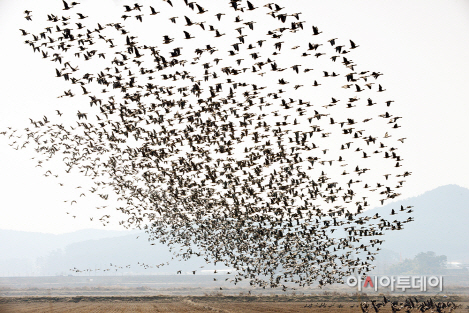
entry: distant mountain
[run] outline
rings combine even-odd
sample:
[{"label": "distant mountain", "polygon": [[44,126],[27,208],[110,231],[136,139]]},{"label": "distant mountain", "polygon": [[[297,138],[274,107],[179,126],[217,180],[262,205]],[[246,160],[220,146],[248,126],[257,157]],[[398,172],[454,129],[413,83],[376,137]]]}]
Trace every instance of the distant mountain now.
[{"label": "distant mountain", "polygon": [[59,249],[63,249],[70,244],[87,240],[94,239],[110,238],[129,235],[131,233],[139,233],[135,231],[111,231],[91,229],[85,229],[69,233],[59,235],[36,232],[30,232],[11,230],[0,230],[0,276],[17,275],[38,274],[37,261],[39,257],[46,257],[53,251]]},{"label": "distant mountain", "polygon": [[56,235],[52,234],[36,232],[30,232],[11,230],[0,230],[0,251],[7,252],[7,253],[0,253],[0,260],[4,259],[19,258],[36,258],[40,256],[45,256],[49,252],[55,249],[64,248],[68,245],[74,243],[94,239],[98,239],[125,236],[134,233],[138,233],[138,231],[112,231],[92,229],[82,229],[74,232]]},{"label": "distant mountain", "polygon": [[412,258],[420,252],[434,251],[438,255],[446,255],[449,261],[469,262],[469,189],[454,185],[446,185],[427,192],[419,196],[391,203],[380,208],[376,208],[366,212],[372,215],[376,213],[387,218],[392,209],[397,210],[402,205],[406,207],[411,205],[414,212],[396,215],[401,219],[403,215],[413,217],[414,221],[404,224],[403,230],[389,232],[384,236],[385,241],[382,245],[383,248],[397,252],[404,258]]},{"label": "distant mountain", "polygon": [[[51,275],[83,275],[89,272],[79,273],[69,270],[73,268],[80,270],[93,270],[92,274],[103,275],[138,274],[171,273],[175,275],[177,271],[188,272],[198,268],[200,272],[209,269],[214,269],[214,266],[205,268],[206,263],[203,258],[193,256],[188,262],[172,260],[173,254],[166,245],[156,242],[148,243],[148,235],[141,231],[136,230],[130,231],[112,231],[88,229],[57,235],[51,234],[6,230],[0,230],[0,259],[0,276]],[[165,266],[159,267],[155,266],[165,262]],[[224,267],[218,265],[218,269]]]},{"label": "distant mountain", "polygon": [[[192,258],[187,262],[171,261],[170,265],[157,268],[155,265],[170,261],[174,253],[169,251],[167,246],[157,243],[150,245],[146,234],[140,231],[109,231],[88,229],[60,235],[4,230],[0,230],[0,275],[37,274],[47,275],[70,274],[69,269],[75,267],[82,270],[99,268],[98,274],[102,274],[104,269],[110,269],[106,274],[134,273],[174,273],[179,270],[188,271],[199,268],[199,272],[215,268],[211,264],[207,266],[203,258]],[[400,258],[412,258],[420,252],[434,251],[438,255],[446,255],[449,261],[457,261],[469,263],[469,227],[469,190],[455,185],[446,185],[412,198],[406,199],[367,211],[368,215],[378,214],[386,218],[390,217],[391,209],[397,210],[402,206],[413,206],[414,212],[396,215],[398,219],[403,220],[410,216],[414,218],[413,222],[404,224],[404,229],[399,231],[389,231],[378,239],[386,240],[382,246],[383,252],[377,256],[377,265],[387,265],[398,262]],[[127,264],[130,268],[124,269]]]},{"label": "distant mountain", "polygon": [[[132,235],[79,242],[68,245],[65,249],[53,251],[48,257],[39,259],[37,263],[42,273],[47,275],[64,274],[82,275],[88,273],[87,269],[92,271],[91,275],[96,274],[101,275],[106,274],[110,275],[131,274],[176,274],[177,271],[188,272],[198,269],[201,273],[201,265],[205,270],[215,268],[213,265],[205,267],[206,264],[204,258],[193,256],[189,261],[178,261],[168,247],[158,242],[149,243],[146,234],[143,233],[138,236]],[[69,270],[76,267],[78,270],[86,272],[74,272]],[[218,266],[219,269],[225,266]]]}]

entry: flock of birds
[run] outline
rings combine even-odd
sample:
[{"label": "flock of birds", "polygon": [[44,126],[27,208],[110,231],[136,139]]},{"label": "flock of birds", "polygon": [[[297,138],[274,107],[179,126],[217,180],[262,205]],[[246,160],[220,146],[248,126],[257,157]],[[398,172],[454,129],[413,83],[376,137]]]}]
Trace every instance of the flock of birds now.
[{"label": "flock of birds", "polygon": [[452,312],[456,309],[461,307],[461,305],[456,305],[453,301],[440,302],[436,302],[431,298],[427,299],[429,300],[420,301],[415,297],[407,297],[404,302],[392,301],[383,296],[383,301],[372,300],[368,302],[361,302],[360,305],[361,312],[365,313],[372,312],[378,313],[381,307],[386,307],[388,302],[393,313],[402,311],[407,313],[414,312],[436,312],[440,313],[447,312]]},{"label": "flock of birds", "polygon": [[[361,302],[356,305],[351,305],[350,308],[359,307],[362,313],[378,313],[380,310],[389,307],[392,313],[401,312],[409,313],[414,312],[436,312],[441,313],[448,312],[452,312],[457,309],[462,307],[461,305],[457,305],[452,301],[441,302],[436,302],[431,298],[419,301],[416,297],[408,297],[403,301],[392,301],[385,296],[383,296],[383,301],[373,300]],[[311,303],[305,305],[305,308],[342,308],[346,307],[342,304],[335,305],[335,303],[329,304],[323,303],[315,304]]]},{"label": "flock of birds", "polygon": [[[57,67],[54,75],[72,86],[58,98],[72,98],[81,92],[75,113],[60,108],[55,115],[31,120],[31,126],[21,131],[11,128],[4,132],[16,150],[30,146],[41,156],[38,166],[51,159],[59,159],[69,174],[72,170],[91,178],[93,185],[70,204],[91,193],[105,200],[117,197],[119,211],[129,216],[120,223],[125,227],[146,229],[150,240],[158,240],[172,247],[180,247],[177,257],[187,259],[194,255],[202,256],[209,262],[222,263],[236,271],[234,283],[248,279],[253,286],[286,288],[291,283],[298,286],[344,282],[344,277],[369,271],[386,231],[402,229],[405,223],[412,221],[410,207],[394,208],[389,214],[366,216],[366,209],[396,198],[410,172],[404,169],[398,147],[406,140],[401,134],[400,117],[390,112],[394,101],[387,98],[386,89],[378,80],[383,73],[360,69],[350,57],[359,46],[353,41],[326,37],[318,27],[301,19],[302,13],[290,13],[279,4],[240,0],[216,1],[162,0],[144,4],[123,5],[117,21],[94,21],[80,10],[81,3],[64,1],[60,13],[47,15],[44,28],[35,33],[20,29],[27,46]],[[34,23],[33,11],[25,10],[26,23]],[[105,226],[111,215],[105,215],[100,219]],[[392,216],[402,213],[405,217],[400,220]],[[59,176],[48,169],[46,176]]]}]

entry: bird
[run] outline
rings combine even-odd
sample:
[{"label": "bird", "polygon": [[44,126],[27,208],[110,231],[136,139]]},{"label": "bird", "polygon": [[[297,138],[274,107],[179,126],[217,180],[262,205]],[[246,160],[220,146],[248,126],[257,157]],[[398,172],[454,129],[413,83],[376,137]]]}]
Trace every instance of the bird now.
[{"label": "bird", "polygon": [[159,13],[161,12],[157,12],[152,6],[150,6],[151,14],[149,15],[155,15]]},{"label": "bird", "polygon": [[254,5],[249,1],[247,1],[248,9],[250,11],[251,11],[257,8],[258,7],[254,7]]},{"label": "bird", "polygon": [[191,36],[187,31],[184,31],[185,39],[191,39],[196,37]]},{"label": "bird", "polygon": [[318,27],[314,26],[312,27],[313,29],[313,35],[319,35],[319,34],[323,32],[321,31],[320,30],[319,32]]},{"label": "bird", "polygon": [[64,10],[69,10],[70,8],[67,2],[63,0],[62,0],[64,7],[63,11]]},{"label": "bird", "polygon": [[355,49],[359,47],[359,46],[355,44],[352,40],[348,40],[350,41],[350,45],[351,45],[350,49]]}]

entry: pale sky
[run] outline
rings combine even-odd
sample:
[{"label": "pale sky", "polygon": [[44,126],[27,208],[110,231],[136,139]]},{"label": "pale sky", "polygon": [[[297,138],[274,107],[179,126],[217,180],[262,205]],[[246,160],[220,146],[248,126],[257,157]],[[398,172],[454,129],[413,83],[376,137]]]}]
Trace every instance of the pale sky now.
[{"label": "pale sky", "polygon": [[[380,83],[385,84],[389,96],[395,101],[393,111],[403,117],[400,123],[406,140],[400,149],[405,165],[412,173],[401,192],[400,200],[418,195],[442,185],[456,184],[469,189],[469,167],[467,163],[469,144],[466,133],[466,120],[469,116],[469,80],[466,75],[469,71],[469,2],[461,0],[440,1],[430,0],[354,0],[331,0],[325,1],[298,0],[278,3],[289,7],[289,12],[302,12],[301,19],[319,27],[324,36],[344,40],[351,39],[361,46],[353,56],[353,60],[362,66],[384,74],[380,79]],[[58,96],[71,87],[55,77],[55,65],[32,53],[32,49],[23,43],[20,28],[34,30],[33,23],[25,21],[23,10],[32,10],[33,19],[43,20],[51,5],[54,12],[59,12],[62,7],[61,1],[26,1],[0,1],[0,39],[3,44],[0,50],[0,92],[2,99],[0,109],[0,130],[10,126],[21,129],[29,126],[29,116],[39,120],[43,115],[54,115],[57,108],[66,111],[70,109]],[[33,151],[11,149],[4,138],[0,138],[0,159],[3,165],[0,169],[0,229],[8,229],[60,233],[86,228],[103,228],[100,223],[89,221],[90,216],[100,216],[91,200],[82,202],[73,214],[66,214],[71,205],[63,202],[78,192],[72,187],[60,187],[54,178],[44,177],[41,169],[35,168],[36,163],[30,159],[36,155]],[[107,16],[122,11],[123,1],[99,1],[81,0],[83,6],[93,3],[94,9],[86,12],[90,17],[93,13]],[[155,34],[160,37],[165,34],[151,29],[151,33],[138,35],[143,37]],[[68,180],[87,183],[86,179],[74,177]],[[122,229],[117,225],[108,225],[105,229]]]}]

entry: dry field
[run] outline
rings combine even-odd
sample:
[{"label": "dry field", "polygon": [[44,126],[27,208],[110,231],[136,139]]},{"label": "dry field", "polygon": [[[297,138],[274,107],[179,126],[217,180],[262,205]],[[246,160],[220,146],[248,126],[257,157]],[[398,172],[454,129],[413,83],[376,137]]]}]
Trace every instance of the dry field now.
[{"label": "dry field", "polygon": [[[240,313],[263,312],[341,312],[345,313],[354,312],[361,312],[358,299],[354,300],[349,297],[334,296],[330,297],[304,296],[287,296],[283,297],[265,296],[258,297],[250,296],[213,296],[195,297],[187,296],[183,297],[173,296],[150,296],[146,297],[10,297],[0,298],[0,313],[9,312],[28,313],[51,312],[72,312],[76,313],[95,312],[194,312],[227,312]],[[452,312],[469,312],[469,297],[451,296],[447,298],[432,297],[433,301],[453,301],[460,307]],[[382,313],[392,313],[389,303],[378,310]],[[402,301],[406,298],[402,297],[390,297],[394,301]],[[428,296],[416,296],[420,301],[427,300]],[[409,312],[420,312],[415,308]],[[367,312],[375,312],[370,307]],[[451,312],[447,308],[441,312]],[[372,297],[376,299],[383,299],[378,297]],[[405,312],[404,308],[401,312]]]}]

